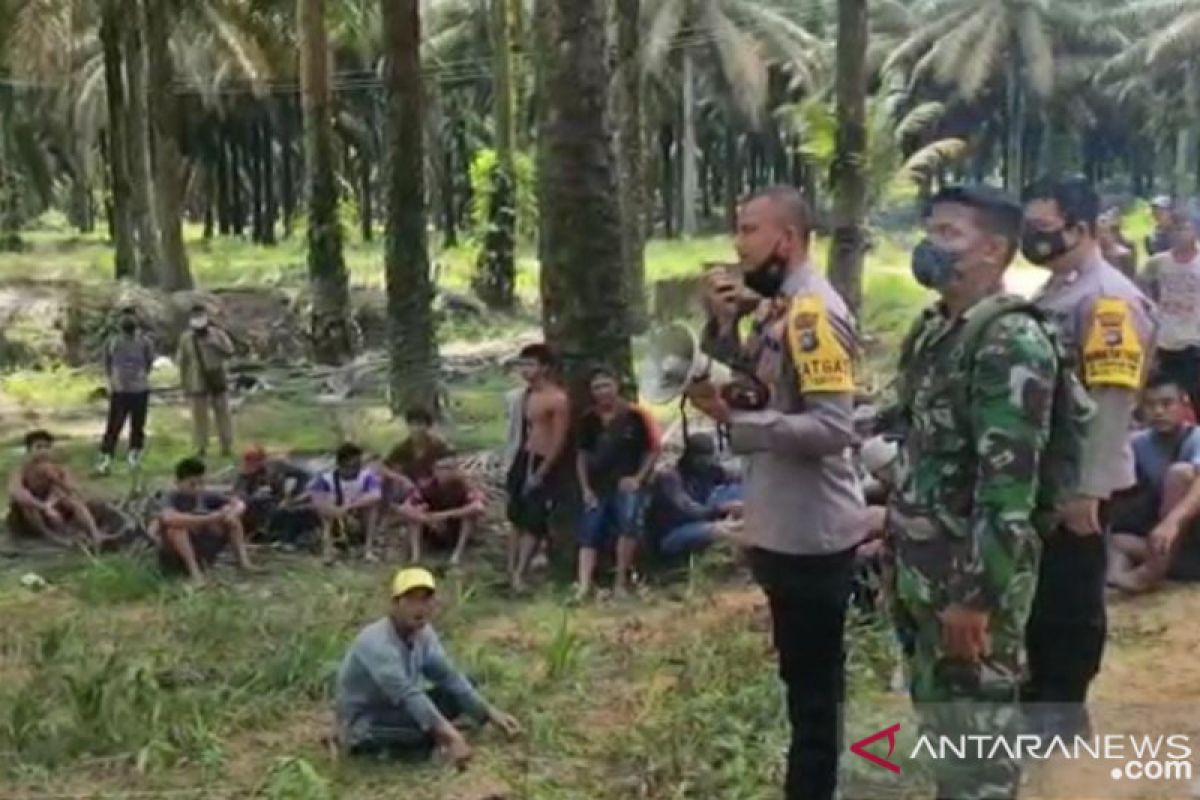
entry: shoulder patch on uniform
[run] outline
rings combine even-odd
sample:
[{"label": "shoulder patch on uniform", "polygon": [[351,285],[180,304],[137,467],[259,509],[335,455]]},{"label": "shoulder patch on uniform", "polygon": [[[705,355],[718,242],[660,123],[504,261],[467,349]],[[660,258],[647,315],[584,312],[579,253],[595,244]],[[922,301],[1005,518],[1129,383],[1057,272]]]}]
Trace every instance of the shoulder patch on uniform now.
[{"label": "shoulder patch on uniform", "polygon": [[1145,353],[1133,321],[1133,310],[1125,299],[1117,297],[1101,297],[1096,301],[1083,342],[1084,380],[1088,387],[1106,386],[1136,389],[1140,387],[1145,361]]},{"label": "shoulder patch on uniform", "polygon": [[788,312],[787,335],[790,352],[797,371],[800,393],[836,393],[853,392],[855,388],[852,357],[834,331],[826,305],[817,294],[805,294],[794,297]]}]

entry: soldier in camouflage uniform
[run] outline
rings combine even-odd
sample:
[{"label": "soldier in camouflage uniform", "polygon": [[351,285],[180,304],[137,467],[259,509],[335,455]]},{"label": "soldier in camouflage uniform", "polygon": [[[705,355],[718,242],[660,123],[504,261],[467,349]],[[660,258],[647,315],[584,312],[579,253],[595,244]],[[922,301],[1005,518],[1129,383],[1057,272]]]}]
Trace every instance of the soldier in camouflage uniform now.
[{"label": "soldier in camouflage uniform", "polygon": [[[900,483],[889,508],[888,531],[895,558],[894,610],[902,639],[909,644],[910,693],[927,732],[936,736],[1019,734],[1018,694],[1024,668],[1024,629],[1035,591],[1040,545],[1033,521],[1038,487],[1039,463],[1048,443],[1057,365],[1055,345],[1040,322],[1025,312],[997,315],[966,343],[974,314],[985,314],[1002,292],[1003,275],[1015,252],[1022,218],[1019,205],[987,187],[950,187],[931,200],[925,239],[913,254],[913,271],[918,280],[941,294],[941,302],[925,312],[911,331],[901,363],[900,417],[904,425]],[[939,798],[1014,798],[1020,779],[1019,763],[1002,758],[935,762]]]}]

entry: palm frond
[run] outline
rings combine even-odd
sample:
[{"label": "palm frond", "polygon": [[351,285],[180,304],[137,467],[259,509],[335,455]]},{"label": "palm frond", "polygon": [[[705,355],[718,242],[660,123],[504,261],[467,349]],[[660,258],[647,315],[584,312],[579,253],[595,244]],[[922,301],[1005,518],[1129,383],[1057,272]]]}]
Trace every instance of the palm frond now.
[{"label": "palm frond", "polygon": [[1046,31],[1044,19],[1038,11],[1031,7],[1026,7],[1018,17],[1017,34],[1030,84],[1036,94],[1044,99],[1052,93],[1054,84],[1054,45]]},{"label": "palm frond", "polygon": [[897,178],[901,180],[917,181],[927,178],[940,170],[962,158],[967,149],[967,141],[957,138],[950,138],[936,141],[926,145],[910,156],[902,166]]},{"label": "palm frond", "polygon": [[1005,57],[1013,58],[1016,54],[1006,53],[1011,34],[1011,30],[1008,19],[1000,9],[994,9],[992,18],[972,57],[966,60],[957,81],[959,94],[969,101],[975,99],[995,73],[996,66]]},{"label": "palm frond", "polygon": [[1200,10],[1196,12],[1182,15],[1161,32],[1153,36],[1146,57],[1148,66],[1155,69],[1160,69],[1168,62],[1195,58],[1196,53],[1200,51]]},{"label": "palm frond", "polygon": [[971,10],[962,10],[925,25],[909,35],[892,53],[882,66],[880,71],[891,72],[920,59],[938,39],[959,24],[971,14]]},{"label": "palm frond", "polygon": [[922,103],[914,108],[895,125],[893,137],[902,140],[911,136],[919,135],[938,123],[945,114],[946,108],[943,103],[930,101]]},{"label": "palm frond", "polygon": [[732,89],[735,102],[754,128],[759,127],[766,104],[768,85],[767,67],[760,55],[756,41],[741,30],[722,10],[716,3],[706,5],[705,20],[707,29],[712,33],[713,41],[722,65],[722,70]]},{"label": "palm frond", "polygon": [[250,82],[255,91],[262,90],[262,82],[269,78],[271,73],[270,65],[255,40],[246,36],[241,28],[232,17],[237,12],[215,3],[202,3],[200,6],[203,18],[210,28],[215,38],[237,66],[243,78]]},{"label": "palm frond", "polygon": [[643,70],[647,73],[661,73],[673,43],[682,27],[686,7],[685,0],[661,0],[656,4],[648,7],[650,21],[642,46],[643,60]]}]

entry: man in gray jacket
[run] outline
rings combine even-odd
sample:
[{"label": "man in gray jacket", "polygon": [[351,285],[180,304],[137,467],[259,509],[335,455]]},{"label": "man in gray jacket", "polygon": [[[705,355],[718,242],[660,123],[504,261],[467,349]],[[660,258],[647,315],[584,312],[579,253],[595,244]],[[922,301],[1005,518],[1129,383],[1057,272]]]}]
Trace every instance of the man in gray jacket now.
[{"label": "man in gray jacket", "polygon": [[[865,511],[860,486],[847,452],[853,438],[854,361],[858,350],[854,322],[846,304],[810,262],[811,212],[801,195],[790,187],[777,187],[751,197],[739,210],[736,247],[744,272],[744,286],[723,269],[707,276],[708,323],[704,332],[704,347],[711,355],[754,378],[768,392],[765,407],[753,411],[741,407],[735,392],[721,391],[706,382],[694,384],[687,393],[694,405],[730,430],[732,451],[746,457],[744,517],[752,569],[769,600],[781,679],[786,685],[792,735],[786,782],[787,800],[830,800],[836,789],[840,731],[839,707],[844,697],[844,620],[852,582],[855,549],[865,536]],[[743,343],[738,324],[750,313],[754,315],[753,334]]]},{"label": "man in gray jacket", "polygon": [[488,703],[450,661],[430,623],[434,607],[435,580],[432,574],[421,567],[399,570],[392,582],[392,605],[390,614],[362,628],[342,662],[336,677],[335,704],[339,743],[352,754],[393,755],[431,753],[435,747],[443,747],[453,762],[462,767],[471,757],[471,748],[454,720],[467,716],[479,723],[492,722],[510,737],[522,732],[518,721]]}]

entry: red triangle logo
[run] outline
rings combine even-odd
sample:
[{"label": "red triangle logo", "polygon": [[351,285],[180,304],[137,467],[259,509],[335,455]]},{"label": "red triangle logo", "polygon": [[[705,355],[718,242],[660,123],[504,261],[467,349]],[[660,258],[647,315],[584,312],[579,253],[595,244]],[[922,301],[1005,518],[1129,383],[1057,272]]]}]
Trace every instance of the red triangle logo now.
[{"label": "red triangle logo", "polygon": [[901,773],[901,766],[866,750],[866,747],[882,739],[886,738],[888,742],[888,749],[887,758],[890,759],[894,752],[896,744],[896,734],[900,728],[900,722],[859,740],[850,745],[851,752],[878,766],[897,774]]}]

